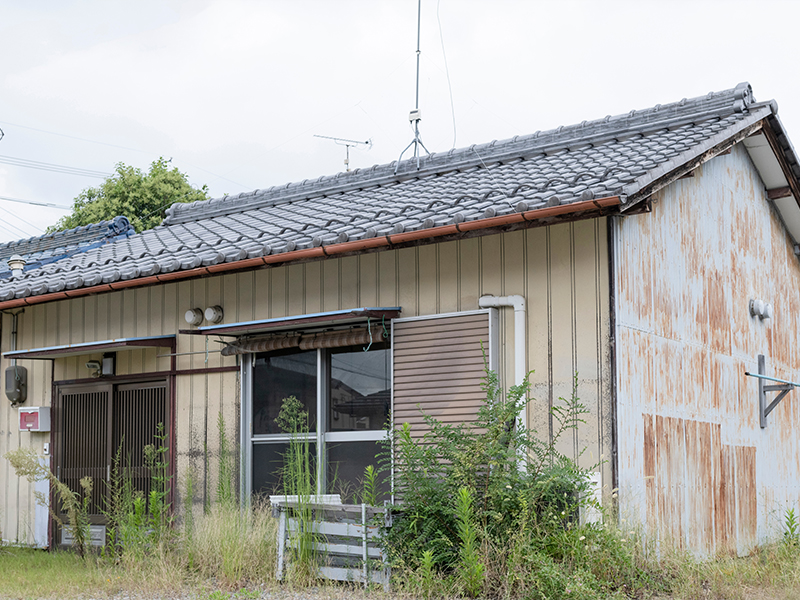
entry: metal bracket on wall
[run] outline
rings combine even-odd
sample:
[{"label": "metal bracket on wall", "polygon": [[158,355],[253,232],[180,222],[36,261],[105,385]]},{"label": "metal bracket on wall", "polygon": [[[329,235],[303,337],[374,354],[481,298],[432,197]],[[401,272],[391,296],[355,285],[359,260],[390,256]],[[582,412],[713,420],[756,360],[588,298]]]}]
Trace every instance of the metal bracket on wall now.
[{"label": "metal bracket on wall", "polygon": [[[797,383],[772,377],[766,376],[765,371],[765,359],[764,355],[758,355],[758,373],[745,372],[745,375],[758,378],[759,382],[759,405],[760,427],[765,428],[767,424],[766,419],[770,413],[790,391],[796,387],[800,387],[800,383]],[[769,392],[781,392],[767,405],[766,394]],[[780,385],[767,385],[765,381],[771,381],[776,382]]]}]

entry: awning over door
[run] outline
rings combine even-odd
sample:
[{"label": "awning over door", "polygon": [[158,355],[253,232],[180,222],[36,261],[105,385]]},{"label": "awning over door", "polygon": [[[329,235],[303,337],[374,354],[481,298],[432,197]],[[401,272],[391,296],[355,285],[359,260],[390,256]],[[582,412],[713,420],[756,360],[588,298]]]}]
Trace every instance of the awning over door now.
[{"label": "awning over door", "polygon": [[29,349],[4,352],[3,357],[9,359],[52,359],[73,356],[92,354],[108,351],[145,348],[172,348],[175,341],[175,335],[131,338],[121,338],[99,341]]},{"label": "awning over door", "polygon": [[387,323],[392,319],[398,317],[401,311],[401,307],[373,307],[371,308],[358,308],[335,311],[276,318],[263,320],[205,326],[189,330],[179,330],[180,334],[205,335],[213,335],[237,337],[253,334],[292,330],[300,330],[316,327],[342,325],[365,322],[369,319],[376,319]]}]

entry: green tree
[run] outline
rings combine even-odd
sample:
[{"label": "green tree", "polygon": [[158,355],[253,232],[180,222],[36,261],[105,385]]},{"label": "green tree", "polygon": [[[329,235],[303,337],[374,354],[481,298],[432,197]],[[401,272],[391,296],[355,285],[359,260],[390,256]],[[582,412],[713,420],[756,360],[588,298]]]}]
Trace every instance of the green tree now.
[{"label": "green tree", "polygon": [[207,185],[197,189],[187,182],[187,176],[174,167],[170,169],[168,162],[162,157],[151,164],[149,172],[144,172],[140,169],[120,163],[116,165],[114,174],[97,187],[86,188],[75,198],[71,214],[64,217],[47,230],[49,232],[60,231],[112,219],[117,216],[126,216],[137,232],[152,228],[160,224],[164,217],[164,211],[172,204],[178,202],[190,202],[208,199]]}]

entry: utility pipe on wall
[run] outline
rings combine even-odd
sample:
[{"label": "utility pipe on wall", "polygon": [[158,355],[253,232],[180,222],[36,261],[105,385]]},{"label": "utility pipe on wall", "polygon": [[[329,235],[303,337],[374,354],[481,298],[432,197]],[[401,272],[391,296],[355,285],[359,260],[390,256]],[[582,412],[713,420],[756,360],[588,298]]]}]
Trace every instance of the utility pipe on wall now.
[{"label": "utility pipe on wall", "polygon": [[[479,300],[479,307],[484,308],[491,308],[514,307],[514,385],[521,385],[525,379],[526,373],[526,305],[524,297],[520,295],[512,295],[510,296],[482,296]],[[527,428],[528,424],[527,417],[527,406],[524,406],[519,416],[517,426],[521,425]]]}]

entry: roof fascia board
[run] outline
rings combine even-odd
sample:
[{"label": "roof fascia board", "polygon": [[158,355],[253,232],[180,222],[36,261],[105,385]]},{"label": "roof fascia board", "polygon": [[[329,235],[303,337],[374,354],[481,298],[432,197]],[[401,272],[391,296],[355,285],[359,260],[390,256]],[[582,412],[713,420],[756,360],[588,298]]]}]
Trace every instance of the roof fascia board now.
[{"label": "roof fascia board", "polygon": [[649,171],[644,175],[623,188],[623,195],[628,196],[628,201],[620,211],[624,213],[656,192],[670,184],[707,161],[713,158],[763,128],[763,119],[772,114],[770,106],[764,106],[734,126],[718,133],[702,143],[682,153],[676,157]]},{"label": "roof fascia board", "polygon": [[[796,154],[790,140],[783,133],[783,128],[782,124],[776,115],[772,115],[772,119],[766,119],[767,125],[763,130],[766,138],[781,168],[790,188],[796,203],[800,209],[800,185],[787,159],[786,152],[796,157]],[[788,146],[786,150],[782,149],[778,139],[778,135],[784,135]],[[774,130],[773,121],[781,131],[777,132]]]}]

